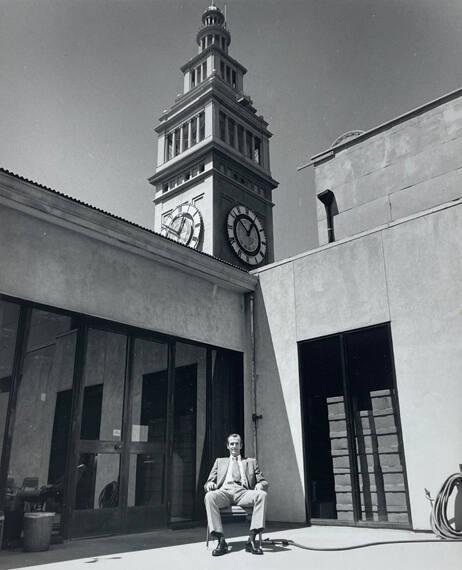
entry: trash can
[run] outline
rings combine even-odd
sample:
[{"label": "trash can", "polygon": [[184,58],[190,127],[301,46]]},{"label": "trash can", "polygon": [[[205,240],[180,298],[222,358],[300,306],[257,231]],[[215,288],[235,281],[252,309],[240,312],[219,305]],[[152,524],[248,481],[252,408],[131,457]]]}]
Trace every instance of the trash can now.
[{"label": "trash can", "polygon": [[27,513],[24,513],[24,519],[23,528],[24,534],[23,547],[25,551],[32,552],[44,551],[49,549],[50,545],[53,523],[55,513],[51,512],[31,512]]}]

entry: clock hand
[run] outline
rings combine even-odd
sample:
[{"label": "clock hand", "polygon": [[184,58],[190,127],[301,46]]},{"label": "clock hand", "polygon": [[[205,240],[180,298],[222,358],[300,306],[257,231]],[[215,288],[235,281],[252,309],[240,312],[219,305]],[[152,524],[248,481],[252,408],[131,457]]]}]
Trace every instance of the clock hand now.
[{"label": "clock hand", "polygon": [[177,236],[179,237],[180,234],[170,226],[166,224],[162,224],[162,228],[167,229],[165,230],[169,233],[172,233]]},{"label": "clock hand", "polygon": [[186,219],[185,217],[182,217],[182,219],[179,231],[178,232],[178,233],[180,237],[185,223]]}]

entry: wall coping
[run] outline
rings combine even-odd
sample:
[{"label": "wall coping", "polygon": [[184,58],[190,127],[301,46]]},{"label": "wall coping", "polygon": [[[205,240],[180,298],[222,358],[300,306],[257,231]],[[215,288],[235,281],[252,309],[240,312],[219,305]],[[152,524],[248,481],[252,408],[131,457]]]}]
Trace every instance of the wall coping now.
[{"label": "wall coping", "polygon": [[393,227],[424,217],[428,216],[443,210],[458,206],[462,206],[462,197],[451,201],[405,217],[401,218],[362,232],[318,247],[285,259],[272,263],[251,271],[250,273],[257,276],[264,272],[280,266],[294,262],[298,260],[342,245],[365,237],[373,234],[382,232]]},{"label": "wall coping", "polygon": [[334,158],[337,153],[347,148],[364,141],[374,136],[414,117],[422,114],[432,109],[462,96],[462,88],[457,89],[435,99],[411,110],[373,128],[354,138],[346,140],[337,145],[327,149],[311,157],[311,161],[297,168],[297,172],[311,166],[316,166],[321,163]]}]

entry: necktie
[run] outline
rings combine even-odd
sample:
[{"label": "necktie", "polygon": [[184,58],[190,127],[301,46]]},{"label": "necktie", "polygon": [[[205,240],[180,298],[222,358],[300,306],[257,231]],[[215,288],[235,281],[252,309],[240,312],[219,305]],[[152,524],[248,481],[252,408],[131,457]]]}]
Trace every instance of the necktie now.
[{"label": "necktie", "polygon": [[232,475],[233,481],[241,483],[241,476],[239,467],[237,459],[232,458]]}]

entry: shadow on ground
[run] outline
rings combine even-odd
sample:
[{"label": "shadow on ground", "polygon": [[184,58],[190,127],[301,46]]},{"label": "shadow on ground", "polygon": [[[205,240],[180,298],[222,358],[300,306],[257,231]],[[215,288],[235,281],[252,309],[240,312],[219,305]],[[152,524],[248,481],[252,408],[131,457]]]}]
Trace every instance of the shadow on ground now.
[{"label": "shadow on ground", "polygon": [[[116,559],[120,558],[117,554],[200,542],[204,542],[204,552],[206,548],[206,531],[205,526],[178,530],[164,529],[143,533],[102,537],[98,538],[73,540],[51,546],[49,551],[44,552],[30,553],[23,552],[21,549],[0,551],[0,570],[10,570],[44,564],[48,564],[84,558],[90,559],[85,563],[90,565],[98,561],[97,557],[105,556]],[[226,539],[245,536],[248,531],[248,523],[234,523],[225,525]],[[304,527],[304,525],[269,523],[267,533]],[[246,541],[237,541],[232,543],[232,551],[244,550]],[[268,545],[263,545],[264,551],[278,552],[287,550],[286,548]],[[215,546],[212,540],[209,544],[210,552]]]}]

